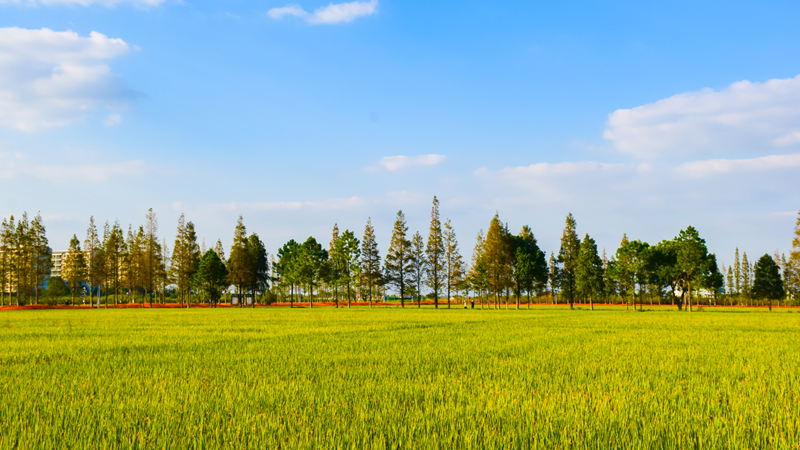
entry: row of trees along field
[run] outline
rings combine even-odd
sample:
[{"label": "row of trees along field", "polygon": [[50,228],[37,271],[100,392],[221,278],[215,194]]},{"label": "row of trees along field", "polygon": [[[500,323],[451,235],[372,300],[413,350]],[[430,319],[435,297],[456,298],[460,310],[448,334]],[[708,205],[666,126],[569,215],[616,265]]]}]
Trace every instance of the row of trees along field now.
[{"label": "row of trees along field", "polygon": [[101,237],[92,217],[83,243],[74,235],[62,264],[62,280],[50,278],[51,256],[41,216],[4,219],[0,233],[0,281],[3,305],[13,292],[17,304],[38,303],[41,296],[69,289],[72,304],[84,285],[91,304],[99,294],[104,304],[172,302],[187,306],[194,302],[218,303],[227,293],[236,295],[240,307],[248,296],[252,303],[294,302],[329,302],[336,305],[385,300],[390,292],[403,308],[409,300],[420,306],[422,297],[430,299],[436,308],[441,298],[449,308],[453,298],[476,300],[481,307],[499,308],[539,302],[574,304],[614,303],[640,309],[645,304],[668,304],[691,310],[697,303],[729,305],[796,304],[800,290],[800,215],[796,226],[792,252],[788,259],[783,255],[764,255],[752,266],[745,253],[740,261],[737,247],[732,266],[721,270],[697,230],[690,226],[673,238],[653,245],[624,236],[616,252],[608,257],[587,233],[580,239],[574,217],[568,214],[559,249],[547,258],[527,224],[515,235],[496,213],[485,232],[478,232],[469,266],[462,259],[456,234],[450,220],[440,221],[439,200],[434,196],[427,239],[418,231],[410,235],[403,211],[397,213],[388,250],[382,261],[372,222],[368,220],[361,240],[350,230],[341,231],[335,224],[327,249],[312,236],[301,243],[290,239],[271,257],[257,234],[247,234],[241,215],[236,225],[228,259],[220,240],[211,250],[199,245],[194,225],[181,214],[171,255],[166,241],[158,237],[158,220],[151,208],[143,226],[129,226],[126,234],[118,223],[105,223]]}]

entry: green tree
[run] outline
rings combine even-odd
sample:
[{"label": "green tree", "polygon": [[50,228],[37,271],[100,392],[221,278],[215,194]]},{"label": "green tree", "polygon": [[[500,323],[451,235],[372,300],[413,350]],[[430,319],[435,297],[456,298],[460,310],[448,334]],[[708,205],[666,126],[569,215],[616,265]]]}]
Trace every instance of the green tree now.
[{"label": "green tree", "polygon": [[256,305],[257,295],[266,293],[270,286],[269,282],[270,276],[268,253],[264,244],[256,233],[252,233],[249,237],[247,247],[251,268],[249,272],[249,288],[253,296],[253,309]]},{"label": "green tree", "polygon": [[158,221],[155,213],[151,207],[146,217],[144,251],[143,263],[144,261],[143,279],[145,291],[150,300],[149,304],[152,309],[153,300],[158,282],[159,274],[165,271],[165,263],[163,255],[163,251],[157,235],[158,231]]},{"label": "green tree", "polygon": [[677,242],[674,240],[663,240],[658,244],[650,248],[649,255],[654,277],[661,288],[669,290],[672,304],[675,305],[677,300],[677,290],[680,286],[681,278],[682,274],[677,265]]},{"label": "green tree", "polygon": [[416,289],[415,296],[417,300],[418,309],[421,307],[422,288],[426,281],[426,268],[427,262],[424,239],[420,233],[416,232],[412,237],[411,242],[411,269],[409,281]]},{"label": "green tree", "polygon": [[373,297],[376,293],[377,288],[382,284],[381,260],[373,226],[370,218],[368,218],[361,246],[361,277],[362,293],[365,293],[371,307],[372,307]]},{"label": "green tree", "polygon": [[476,243],[473,249],[471,264],[467,278],[469,285],[478,296],[481,304],[481,309],[483,309],[483,304],[484,294],[488,288],[488,276],[484,257],[485,247],[485,237],[482,229],[476,236]]},{"label": "green tree", "polygon": [[741,287],[743,278],[742,277],[740,261],[738,246],[735,250],[734,270],[733,268],[734,273],[734,277],[735,285],[734,294],[738,296],[740,295],[742,291]]},{"label": "green tree", "polygon": [[580,240],[578,237],[576,229],[576,221],[570,212],[566,219],[566,223],[561,240],[561,246],[559,251],[558,260],[561,269],[560,278],[561,291],[563,295],[570,304],[570,310],[573,306],[576,292],[576,274],[578,257],[580,252]]},{"label": "green tree", "polygon": [[328,259],[328,253],[313,237],[309,237],[300,247],[297,261],[298,267],[297,269],[300,277],[308,288],[309,296],[309,306],[313,308],[314,288],[320,284],[324,274],[323,271]]},{"label": "green tree", "polygon": [[360,250],[360,243],[351,230],[345,230],[336,242],[334,258],[337,260],[335,264],[339,269],[340,281],[344,287],[346,292],[348,308],[352,307],[351,306],[352,291],[351,286],[358,281],[361,269],[360,262],[361,251]]},{"label": "green tree", "polygon": [[[483,256],[486,267],[488,291],[493,294],[494,302],[494,308],[498,310],[500,296],[504,290],[508,289],[511,278],[511,264],[513,257],[513,249],[507,231],[499,219],[497,212],[491,221],[488,229],[484,246]],[[506,301],[506,308],[508,308],[508,301]]]},{"label": "green tree", "polygon": [[581,243],[576,269],[576,293],[579,297],[590,300],[590,309],[593,309],[594,301],[602,296],[604,290],[603,269],[603,263],[598,254],[597,246],[594,240],[587,233]]},{"label": "green tree", "polygon": [[[616,267],[617,275],[616,277],[622,286],[622,292],[625,294],[631,293],[632,297],[634,310],[636,310],[637,286],[641,295],[647,282],[649,273],[647,269],[649,253],[649,244],[639,240],[629,241],[624,234],[622,242],[616,253]],[[627,307],[627,297],[625,297],[626,301]]]},{"label": "green tree", "polygon": [[792,248],[789,259],[785,267],[785,278],[787,282],[787,290],[792,297],[797,297],[800,292],[800,212],[798,212],[798,216],[794,232],[794,237],[792,243]]},{"label": "green tree", "polygon": [[771,312],[772,301],[782,299],[785,295],[783,281],[780,274],[780,269],[773,259],[767,253],[757,261],[755,267],[752,294],[756,299],[763,299],[768,301],[769,309]]},{"label": "green tree", "polygon": [[708,254],[708,271],[703,279],[702,286],[711,292],[715,301],[715,305],[719,294],[724,285],[724,278],[718,267],[715,254]]},{"label": "green tree", "polygon": [[448,308],[450,308],[451,291],[457,291],[462,284],[465,273],[463,259],[459,252],[457,237],[449,219],[445,222],[444,241],[444,265],[446,280]]},{"label": "green tree", "polygon": [[90,306],[94,304],[93,298],[94,290],[101,284],[103,277],[103,261],[102,246],[100,241],[95,223],[94,217],[91,216],[89,225],[84,243],[84,251],[86,255],[87,271],[87,283],[89,287]]},{"label": "green tree", "polygon": [[76,303],[75,299],[77,293],[80,288],[80,283],[86,280],[87,276],[87,267],[84,255],[80,246],[80,242],[74,234],[70,241],[70,245],[62,263],[62,274],[69,284],[71,295],[72,304]]},{"label": "green tree", "polygon": [[64,282],[61,277],[52,277],[47,280],[46,287],[46,293],[49,298],[52,305],[56,305],[58,303],[58,299],[67,295],[71,292]]},{"label": "green tree", "polygon": [[243,295],[252,282],[252,270],[253,266],[252,261],[251,254],[248,250],[248,239],[245,225],[240,214],[235,228],[234,237],[227,266],[228,270],[229,284],[235,287],[237,295],[239,307],[242,307],[244,302]]},{"label": "green tree", "polygon": [[227,270],[224,263],[217,253],[210,248],[201,258],[196,275],[197,286],[215,308],[220,299],[222,294],[227,287]]},{"label": "green tree", "polygon": [[398,211],[394,225],[393,232],[390,244],[384,264],[384,272],[387,283],[395,287],[400,297],[401,303],[401,307],[404,307],[404,303],[406,292],[406,287],[411,278],[413,262],[411,243],[406,237],[408,229],[403,211]]},{"label": "green tree", "polygon": [[279,249],[277,254],[279,259],[275,266],[275,270],[279,277],[282,285],[290,288],[290,308],[293,307],[295,288],[299,280],[299,266],[302,264],[298,261],[300,258],[300,245],[292,239],[286,243]]},{"label": "green tree", "polygon": [[445,258],[445,252],[443,236],[439,213],[439,201],[434,195],[431,216],[431,221],[428,240],[427,238],[426,255],[427,262],[426,269],[426,279],[427,285],[431,288],[434,298],[434,302],[435,308],[438,308],[438,301],[440,290],[444,284],[446,275]]},{"label": "green tree", "polygon": [[550,290],[550,295],[557,303],[557,295],[560,291],[561,271],[557,260],[552,251],[548,263],[548,279]]},{"label": "green tree", "polygon": [[52,269],[52,253],[47,240],[45,227],[41,215],[37,214],[31,222],[31,238],[34,266],[33,274],[34,278],[34,295],[36,304],[38,304],[39,296],[39,287],[43,285],[50,276]]},{"label": "green tree", "polygon": [[339,287],[341,283],[341,271],[338,265],[339,259],[335,257],[337,241],[339,240],[340,235],[340,231],[338,227],[338,223],[335,223],[333,228],[331,240],[329,246],[329,254],[327,274],[327,282],[329,286],[333,288],[334,294],[334,299],[336,308],[339,308]]},{"label": "green tree", "polygon": [[702,282],[709,272],[708,253],[705,240],[700,237],[697,231],[694,227],[690,226],[681,231],[676,239],[677,243],[677,265],[682,274],[683,287],[688,295],[688,301],[689,311],[692,312],[692,292],[695,288],[700,286]]},{"label": "green tree", "polygon": [[[106,266],[105,271],[108,277],[113,290],[115,307],[119,302],[119,297],[120,286],[123,281],[123,266],[125,251],[125,242],[122,229],[117,220],[111,229],[104,233],[104,247],[106,258],[105,257]],[[106,308],[108,301],[106,297]]]},{"label": "green tree", "polygon": [[[8,219],[4,218],[0,227],[0,306],[5,306],[5,297],[7,292],[10,292],[11,278],[12,270],[11,270],[13,258],[11,253],[13,248],[12,246],[14,230],[13,221],[13,215],[11,215],[11,225]],[[9,297],[9,305],[12,303]]]},{"label": "green tree", "polygon": [[752,284],[752,269],[747,257],[747,253],[743,251],[742,262],[742,293],[748,300],[752,298],[752,292],[751,294]]}]

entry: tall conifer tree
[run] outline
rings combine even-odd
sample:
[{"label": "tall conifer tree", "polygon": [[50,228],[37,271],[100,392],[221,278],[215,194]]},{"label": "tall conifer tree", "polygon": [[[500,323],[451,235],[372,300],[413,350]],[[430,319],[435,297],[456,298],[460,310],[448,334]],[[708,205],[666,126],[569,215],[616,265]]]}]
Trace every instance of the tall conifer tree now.
[{"label": "tall conifer tree", "polygon": [[576,281],[576,271],[578,258],[580,250],[580,240],[577,234],[576,221],[570,212],[566,219],[566,224],[562,235],[558,261],[561,266],[561,290],[564,296],[570,305],[572,310],[575,297]]},{"label": "tall conifer tree", "polygon": [[464,270],[463,259],[459,252],[457,237],[449,219],[445,222],[444,241],[445,252],[444,256],[447,292],[448,307],[450,309],[451,291],[458,291],[463,281],[464,275]]},{"label": "tall conifer tree", "polygon": [[435,308],[438,308],[438,301],[440,290],[446,281],[445,252],[443,236],[439,212],[439,202],[436,196],[434,196],[431,214],[431,221],[428,240],[427,238],[426,255],[427,262],[426,271],[426,280],[433,293]]},{"label": "tall conifer tree", "polygon": [[406,287],[410,280],[412,269],[411,243],[406,237],[408,229],[403,211],[398,211],[394,225],[391,241],[384,264],[384,270],[386,281],[395,287],[400,295],[401,307],[404,307],[404,303],[406,292]]},{"label": "tall conifer tree", "polygon": [[409,282],[415,286],[416,290],[417,304],[419,309],[421,306],[422,290],[426,280],[426,268],[427,262],[424,239],[420,233],[416,232],[413,236],[411,242],[411,272]]},{"label": "tall conifer tree", "polygon": [[381,284],[381,260],[375,235],[375,231],[370,218],[368,218],[361,246],[361,268],[362,292],[365,292],[371,308],[376,288]]},{"label": "tall conifer tree", "polygon": [[87,267],[83,251],[81,249],[80,242],[74,234],[70,242],[69,249],[62,261],[62,278],[68,282],[71,294],[72,304],[76,304],[75,299],[78,291],[80,287],[80,283],[86,281],[87,277]]}]

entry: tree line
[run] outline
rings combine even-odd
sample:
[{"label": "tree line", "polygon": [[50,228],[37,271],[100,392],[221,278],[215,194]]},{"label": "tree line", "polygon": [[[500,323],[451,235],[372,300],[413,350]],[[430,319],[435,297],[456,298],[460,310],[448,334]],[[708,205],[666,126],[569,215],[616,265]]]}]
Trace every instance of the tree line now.
[{"label": "tree line", "polygon": [[152,208],[138,229],[129,224],[126,234],[118,222],[104,224],[101,236],[92,216],[82,245],[75,234],[62,261],[62,279],[50,279],[51,254],[41,216],[4,219],[0,232],[0,289],[3,306],[12,291],[17,304],[37,303],[49,293],[70,292],[73,305],[81,288],[88,294],[89,304],[101,299],[104,304],[135,303],[151,306],[155,303],[176,302],[182,306],[205,301],[215,306],[227,296],[227,301],[254,305],[281,301],[289,304],[322,302],[351,306],[355,300],[369,304],[391,298],[404,307],[410,302],[420,307],[424,298],[438,308],[442,299],[449,309],[453,298],[478,302],[480,307],[498,308],[536,303],[585,303],[593,310],[596,303],[625,304],[627,308],[640,309],[646,304],[668,304],[691,310],[700,304],[753,305],[796,302],[800,287],[800,214],[790,256],[765,254],[751,265],[745,252],[740,260],[738,247],[731,268],[720,267],[696,228],[689,226],[673,238],[653,245],[624,236],[615,254],[608,256],[587,233],[580,239],[575,218],[568,214],[558,251],[546,256],[527,224],[515,235],[496,213],[486,231],[478,233],[469,264],[464,261],[452,222],[440,219],[439,200],[434,196],[427,239],[418,231],[410,235],[403,211],[397,212],[386,256],[382,259],[370,218],[360,240],[353,231],[334,228],[327,248],[312,236],[301,243],[291,239],[270,256],[256,232],[248,234],[241,215],[236,224],[228,259],[220,239],[210,250],[199,244],[194,224],[180,215],[172,251],[158,235],[158,221]]}]

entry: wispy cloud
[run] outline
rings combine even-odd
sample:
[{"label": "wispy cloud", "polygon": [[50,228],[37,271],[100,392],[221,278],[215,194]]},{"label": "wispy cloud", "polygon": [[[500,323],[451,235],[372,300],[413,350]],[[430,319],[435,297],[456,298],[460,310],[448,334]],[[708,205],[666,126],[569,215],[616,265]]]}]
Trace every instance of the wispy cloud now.
[{"label": "wispy cloud", "polygon": [[100,33],[93,32],[87,37],[82,37],[73,31],[57,32],[46,28],[34,30],[13,27],[0,29],[0,125],[28,132],[51,127],[63,126],[83,117],[94,109],[123,109],[139,94],[128,87],[124,80],[112,73],[105,61],[130,51],[129,45],[121,39],[109,38]]},{"label": "wispy cloud", "polygon": [[0,154],[0,178],[31,177],[55,183],[64,183],[97,182],[109,179],[139,177],[145,174],[147,167],[143,160],[135,160],[106,163],[72,165],[68,164],[35,165],[28,162],[19,152],[12,154]]},{"label": "wispy cloud", "polygon": [[800,146],[800,76],[788,79],[773,79],[763,83],[737,82],[720,91],[708,89],[680,94],[652,103],[630,109],[620,109],[610,115],[604,137],[612,142],[618,151],[642,158],[647,158],[670,155],[694,155],[735,151],[764,152],[774,151],[776,146]]},{"label": "wispy cloud", "polygon": [[740,172],[757,172],[770,171],[782,169],[794,169],[800,167],[800,154],[794,154],[792,155],[775,155],[746,159],[719,159],[688,162],[680,165],[677,169],[681,173],[694,177],[703,177],[708,175],[725,173]]},{"label": "wispy cloud", "polygon": [[394,171],[416,167],[433,166],[441,163],[447,158],[443,155],[433,154],[427,154],[429,155],[409,156],[400,155],[383,157],[379,162],[377,166],[373,166],[366,169],[369,171],[374,171],[380,168],[390,171]]},{"label": "wispy cloud", "polygon": [[90,6],[95,4],[104,6],[111,7],[124,3],[129,3],[141,7],[148,7],[157,6],[163,3],[166,0],[0,0],[0,4],[10,4],[27,6],[48,5],[69,5]]},{"label": "wispy cloud", "polygon": [[[320,210],[344,210],[356,208],[363,206],[365,202],[364,198],[356,196],[345,198],[334,198],[317,201],[294,201],[272,202],[236,202],[209,204],[202,209],[231,211],[238,212],[244,211],[251,212],[278,211],[307,209]],[[184,207],[181,202],[176,202],[178,208]]]},{"label": "wispy cloud", "polygon": [[271,9],[266,13],[273,19],[279,19],[285,16],[291,16],[300,18],[311,24],[332,24],[349,23],[360,17],[372,15],[377,12],[378,0],[372,0],[367,2],[356,1],[336,4],[332,3],[326,6],[316,9],[313,13],[309,13],[300,6],[295,4]]}]

